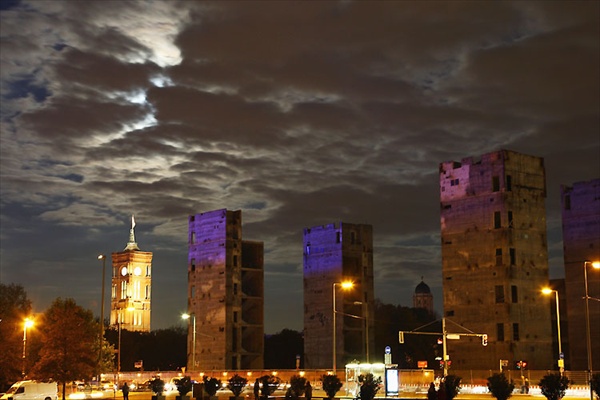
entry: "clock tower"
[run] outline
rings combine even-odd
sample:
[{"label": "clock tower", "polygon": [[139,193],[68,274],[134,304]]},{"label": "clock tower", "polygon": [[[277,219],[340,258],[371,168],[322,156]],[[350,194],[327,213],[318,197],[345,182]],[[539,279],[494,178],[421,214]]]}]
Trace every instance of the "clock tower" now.
[{"label": "clock tower", "polygon": [[140,250],[136,242],[134,233],[135,223],[134,217],[132,215],[130,232],[128,244],[123,251],[112,253],[112,281],[110,322],[112,326],[120,327],[124,330],[150,332],[151,292],[152,252],[145,252]]}]

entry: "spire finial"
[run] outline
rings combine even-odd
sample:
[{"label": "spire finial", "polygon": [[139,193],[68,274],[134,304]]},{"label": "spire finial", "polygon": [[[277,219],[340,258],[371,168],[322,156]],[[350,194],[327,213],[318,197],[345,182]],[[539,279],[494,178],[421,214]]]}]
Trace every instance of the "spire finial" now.
[{"label": "spire finial", "polygon": [[131,227],[129,236],[129,240],[125,249],[126,250],[140,250],[135,240],[135,236],[134,229],[136,224],[135,223],[134,215],[132,213],[131,222]]}]

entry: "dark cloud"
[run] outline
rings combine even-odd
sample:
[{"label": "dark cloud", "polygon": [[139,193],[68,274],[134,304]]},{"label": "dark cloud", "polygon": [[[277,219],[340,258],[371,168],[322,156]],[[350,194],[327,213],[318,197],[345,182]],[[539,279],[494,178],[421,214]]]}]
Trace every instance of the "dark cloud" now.
[{"label": "dark cloud", "polygon": [[85,2],[21,1],[0,9],[2,104],[1,137],[1,281],[23,283],[41,312],[56,296],[73,296],[86,307],[99,310],[98,254],[121,250],[127,242],[129,215],[136,214],[136,236],[142,249],[154,252],[153,328],[179,324],[178,314],[186,308],[187,215],[220,208],[242,209],[246,239],[265,241],[266,330],[302,329],[302,228],[342,221],[373,224],[376,296],[388,303],[411,305],[413,289],[423,279],[433,290],[437,311],[441,313],[438,164],[505,148],[545,158],[547,177],[547,213],[551,276],[562,275],[559,186],[600,176],[600,55],[599,2],[472,2],[468,1],[266,2],[110,2],[90,0]]}]

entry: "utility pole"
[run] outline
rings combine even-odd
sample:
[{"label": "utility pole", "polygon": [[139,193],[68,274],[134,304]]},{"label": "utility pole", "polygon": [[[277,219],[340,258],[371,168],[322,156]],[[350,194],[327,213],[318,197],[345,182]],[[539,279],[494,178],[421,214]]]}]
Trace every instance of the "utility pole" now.
[{"label": "utility pole", "polygon": [[399,331],[399,343],[404,344],[404,334],[427,335],[435,335],[437,336],[442,335],[443,356],[442,355],[443,369],[443,375],[445,378],[448,374],[448,370],[449,356],[447,352],[447,339],[459,339],[463,336],[471,336],[482,337],[482,346],[487,346],[487,334],[482,334],[473,332],[462,326],[453,322],[454,324],[469,332],[467,333],[448,333],[446,326],[446,319],[445,316],[442,320],[442,332],[420,332],[419,330],[428,326],[440,320],[433,321],[412,331]]}]

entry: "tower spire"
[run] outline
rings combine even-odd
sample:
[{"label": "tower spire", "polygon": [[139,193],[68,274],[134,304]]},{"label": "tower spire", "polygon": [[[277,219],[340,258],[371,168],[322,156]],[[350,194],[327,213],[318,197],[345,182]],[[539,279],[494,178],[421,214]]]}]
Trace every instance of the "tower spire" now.
[{"label": "tower spire", "polygon": [[135,223],[134,215],[132,213],[131,222],[131,227],[129,236],[129,240],[125,249],[126,250],[140,250],[135,240],[135,236],[134,229],[136,224]]}]

